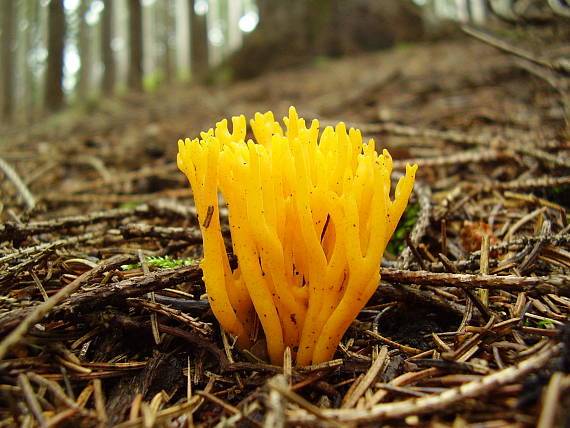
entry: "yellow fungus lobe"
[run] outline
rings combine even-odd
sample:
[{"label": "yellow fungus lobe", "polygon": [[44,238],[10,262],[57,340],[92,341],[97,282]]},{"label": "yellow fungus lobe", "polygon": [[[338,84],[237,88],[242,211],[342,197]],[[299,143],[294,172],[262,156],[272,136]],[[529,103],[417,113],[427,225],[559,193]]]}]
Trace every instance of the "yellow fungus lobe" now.
[{"label": "yellow fungus lobe", "polygon": [[[384,250],[408,202],[413,186],[417,166],[407,166],[405,176],[397,183],[394,200],[390,198],[392,161],[386,149],[378,156],[373,140],[363,143],[360,131],[346,128],[343,123],[324,129],[319,138],[319,123],[315,119],[308,128],[292,106],[284,120],[285,130],[275,121],[272,112],[257,113],[250,125],[257,142],[246,140],[246,121],[244,116],[232,118],[232,133],[226,120],[217,123],[215,128],[201,134],[199,139],[179,141],[178,166],[186,175],[192,188],[203,240],[204,256],[201,266],[212,311],[224,329],[236,337],[238,346],[247,349],[250,345],[257,317],[263,329],[271,362],[280,365],[286,347],[292,348],[298,365],[324,362],[331,359],[344,333],[379,285],[380,264]],[[233,253],[238,257],[238,268],[231,270],[220,226],[219,207],[220,193],[227,205]]]}]

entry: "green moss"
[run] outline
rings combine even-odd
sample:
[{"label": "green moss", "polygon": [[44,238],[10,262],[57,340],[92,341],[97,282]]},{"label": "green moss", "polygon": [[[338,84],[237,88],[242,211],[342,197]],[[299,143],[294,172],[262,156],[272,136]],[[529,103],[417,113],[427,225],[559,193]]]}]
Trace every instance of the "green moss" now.
[{"label": "green moss", "polygon": [[[168,255],[166,256],[148,256],[145,260],[148,265],[157,267],[161,269],[170,269],[195,264],[197,260],[191,259],[175,259]],[[136,269],[141,267],[141,262],[137,263],[120,266],[122,270],[129,270]]]},{"label": "green moss", "polygon": [[419,211],[419,204],[409,204],[405,210],[393,235],[386,248],[386,252],[395,256],[401,253],[405,246],[405,235],[407,230],[413,228],[417,219]]},{"label": "green moss", "polygon": [[319,67],[324,67],[330,64],[333,60],[331,57],[324,55],[321,55],[314,57],[312,61],[314,66]]},{"label": "green moss", "polygon": [[208,74],[206,81],[207,84],[212,85],[220,85],[227,84],[233,81],[235,76],[233,68],[229,65],[223,64]]},{"label": "green moss", "polygon": [[538,196],[546,198],[548,200],[561,205],[567,208],[570,208],[570,185],[566,184],[561,184],[563,185],[553,186],[548,188],[543,192],[534,192]]},{"label": "green moss", "polygon": [[403,42],[398,42],[394,47],[394,51],[405,52],[410,50],[417,45],[413,42],[405,41],[401,41]]},{"label": "green moss", "polygon": [[164,72],[158,71],[152,74],[146,75],[143,78],[143,87],[146,92],[152,92],[156,91],[164,80]]},{"label": "green moss", "polygon": [[541,320],[537,322],[537,326],[541,328],[546,328],[548,326],[553,325],[553,322],[550,320]]},{"label": "green moss", "polygon": [[536,320],[528,318],[525,318],[523,322],[523,326],[527,327],[536,328],[540,328],[544,329],[548,326],[553,325],[553,322],[550,320]]},{"label": "green moss", "polygon": [[133,209],[142,204],[138,202],[124,202],[119,205],[119,208],[124,209]]}]

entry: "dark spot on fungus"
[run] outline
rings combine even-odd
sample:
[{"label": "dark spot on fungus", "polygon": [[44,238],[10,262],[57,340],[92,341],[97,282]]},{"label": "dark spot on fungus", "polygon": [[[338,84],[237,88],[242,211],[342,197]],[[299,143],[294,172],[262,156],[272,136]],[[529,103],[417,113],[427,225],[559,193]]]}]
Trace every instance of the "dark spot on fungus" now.
[{"label": "dark spot on fungus", "polygon": [[202,226],[207,229],[209,226],[212,219],[213,214],[214,210],[214,206],[210,205],[209,205],[207,209],[206,218],[205,218],[203,223]]},{"label": "dark spot on fungus", "polygon": [[322,242],[325,234],[327,230],[329,224],[330,218],[330,214],[327,214],[327,216],[324,227],[323,228],[320,239],[321,243]]}]

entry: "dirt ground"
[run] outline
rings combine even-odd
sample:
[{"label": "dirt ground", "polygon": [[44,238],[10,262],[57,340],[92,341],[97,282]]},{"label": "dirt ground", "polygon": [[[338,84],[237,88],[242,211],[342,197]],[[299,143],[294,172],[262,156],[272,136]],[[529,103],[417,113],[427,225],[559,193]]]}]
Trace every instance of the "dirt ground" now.
[{"label": "dirt ground", "polygon": [[[3,128],[0,144],[0,220],[0,426],[335,426],[531,427],[570,426],[570,303],[569,150],[568,106],[552,72],[475,40],[462,39],[426,44],[400,45],[390,50],[341,59],[318,59],[312,64],[225,86],[176,86],[145,95],[131,94],[47,118],[31,126]],[[274,366],[232,346],[209,310],[197,261],[201,255],[201,241],[186,177],[176,168],[177,139],[196,136],[223,118],[271,110],[281,119],[292,104],[304,119],[318,118],[323,125],[344,121],[392,152],[396,172],[409,163],[419,164],[417,182],[407,216],[383,262],[382,281],[376,293],[347,332],[332,362],[309,367]]]}]

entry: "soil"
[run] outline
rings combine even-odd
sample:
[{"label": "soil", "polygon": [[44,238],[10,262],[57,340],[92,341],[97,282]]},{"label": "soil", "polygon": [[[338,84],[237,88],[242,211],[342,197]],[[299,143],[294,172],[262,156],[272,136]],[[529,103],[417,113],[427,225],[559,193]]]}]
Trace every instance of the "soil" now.
[{"label": "soil", "polygon": [[[568,426],[569,371],[570,261],[568,214],[570,181],[567,75],[538,66],[471,38],[401,45],[394,49],[338,59],[319,59],[302,67],[269,73],[255,79],[219,86],[179,85],[148,94],[128,94],[46,118],[31,125],[2,128],[0,231],[0,425],[5,426],[217,426],[494,426]],[[292,104],[304,119],[318,118],[323,125],[344,121],[391,152],[398,172],[409,162],[419,164],[417,183],[410,205],[415,212],[395,236],[399,240],[383,261],[382,284],[348,331],[332,362],[310,367],[275,367],[263,360],[263,338],[251,352],[240,351],[224,339],[208,305],[197,261],[201,256],[201,242],[187,180],[176,167],[177,139],[196,136],[223,118],[272,110],[279,119]],[[191,260],[187,266],[175,266],[175,260]]]}]

